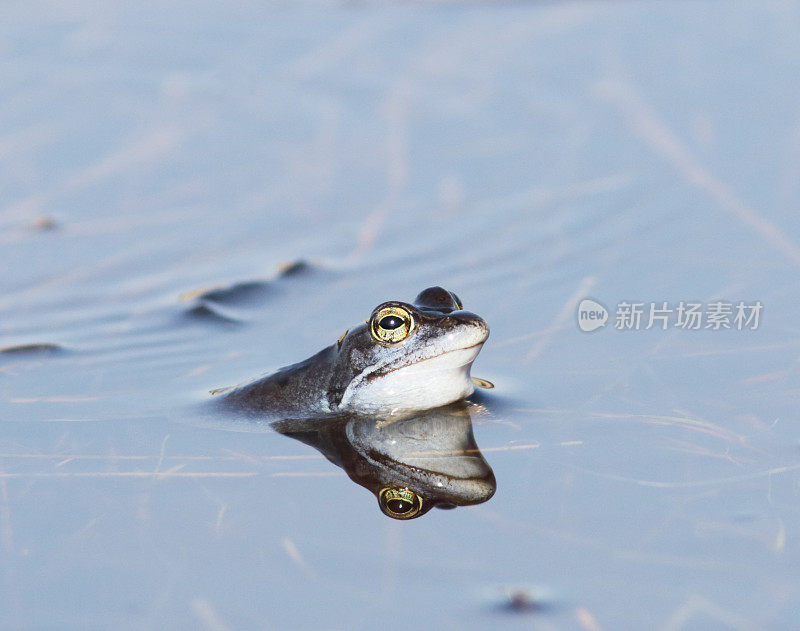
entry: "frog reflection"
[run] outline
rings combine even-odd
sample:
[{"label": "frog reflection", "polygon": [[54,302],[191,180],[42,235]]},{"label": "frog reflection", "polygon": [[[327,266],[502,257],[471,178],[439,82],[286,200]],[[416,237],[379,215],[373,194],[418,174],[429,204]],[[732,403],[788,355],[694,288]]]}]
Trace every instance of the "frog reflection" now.
[{"label": "frog reflection", "polygon": [[332,462],[344,469],[352,480],[374,493],[384,514],[395,519],[410,519],[423,515],[433,507],[451,508],[482,503],[491,498],[497,485],[492,470],[478,449],[473,434],[470,412],[466,402],[458,403],[396,419],[347,415],[330,418],[276,421],[272,425],[277,431],[316,448]]}]

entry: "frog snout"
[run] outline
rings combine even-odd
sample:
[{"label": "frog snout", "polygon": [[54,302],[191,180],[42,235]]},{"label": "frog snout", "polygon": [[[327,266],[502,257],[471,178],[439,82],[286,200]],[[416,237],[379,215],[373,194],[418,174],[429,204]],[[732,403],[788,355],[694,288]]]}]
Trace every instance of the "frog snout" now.
[{"label": "frog snout", "polygon": [[452,329],[456,329],[464,327],[471,331],[473,334],[481,336],[485,340],[489,334],[489,327],[487,322],[479,316],[470,312],[464,311],[458,311],[450,314],[444,317],[441,324],[444,328]]}]

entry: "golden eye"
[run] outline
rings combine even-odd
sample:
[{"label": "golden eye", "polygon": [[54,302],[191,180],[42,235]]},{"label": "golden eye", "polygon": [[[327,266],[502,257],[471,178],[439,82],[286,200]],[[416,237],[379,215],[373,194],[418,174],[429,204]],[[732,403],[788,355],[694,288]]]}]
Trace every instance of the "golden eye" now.
[{"label": "golden eye", "polygon": [[377,309],[370,319],[370,330],[374,338],[378,341],[385,344],[391,344],[399,342],[406,338],[409,334],[414,324],[413,316],[410,311],[400,306],[393,305]]},{"label": "golden eye", "polygon": [[396,519],[409,519],[417,515],[420,511],[422,507],[422,498],[413,491],[404,487],[386,487],[381,490],[378,496],[380,507],[385,514]]}]

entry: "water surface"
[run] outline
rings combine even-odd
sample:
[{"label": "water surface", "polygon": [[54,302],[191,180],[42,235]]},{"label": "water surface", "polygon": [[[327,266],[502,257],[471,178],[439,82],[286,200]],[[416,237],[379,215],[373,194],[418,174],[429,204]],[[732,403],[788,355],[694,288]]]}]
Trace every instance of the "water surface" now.
[{"label": "water surface", "polygon": [[[369,629],[380,628],[699,629],[793,629],[800,593],[798,398],[800,235],[800,99],[797,3],[786,0],[754,4],[609,2],[447,4],[183,3],[133,9],[120,3],[9,3],[0,32],[0,406],[0,629]],[[498,386],[481,398],[473,433],[498,482],[491,501],[398,523],[380,513],[374,497],[312,448],[256,423],[240,424],[208,413],[209,392],[313,355],[387,299],[409,300],[427,285],[444,285],[491,324],[492,333],[473,370]],[[621,302],[763,302],[757,330],[615,330],[615,307]],[[585,334],[576,325],[576,305],[590,296],[612,311],[607,327]]]}]

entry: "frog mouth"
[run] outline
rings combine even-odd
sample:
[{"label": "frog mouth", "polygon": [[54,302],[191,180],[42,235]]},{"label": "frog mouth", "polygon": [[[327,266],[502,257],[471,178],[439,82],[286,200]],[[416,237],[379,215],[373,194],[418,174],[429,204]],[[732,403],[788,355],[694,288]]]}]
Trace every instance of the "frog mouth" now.
[{"label": "frog mouth", "polygon": [[456,358],[448,357],[448,359],[455,359],[456,361],[448,361],[446,366],[437,367],[437,368],[453,370],[470,366],[478,354],[485,341],[481,341],[472,345],[464,347],[452,349],[428,357],[424,357],[411,362],[401,364],[397,366],[374,372],[366,376],[366,380],[369,381],[379,378],[400,370],[405,370],[417,366],[420,372],[427,372],[434,367],[425,366],[422,370],[422,365],[447,356],[458,354]]}]

